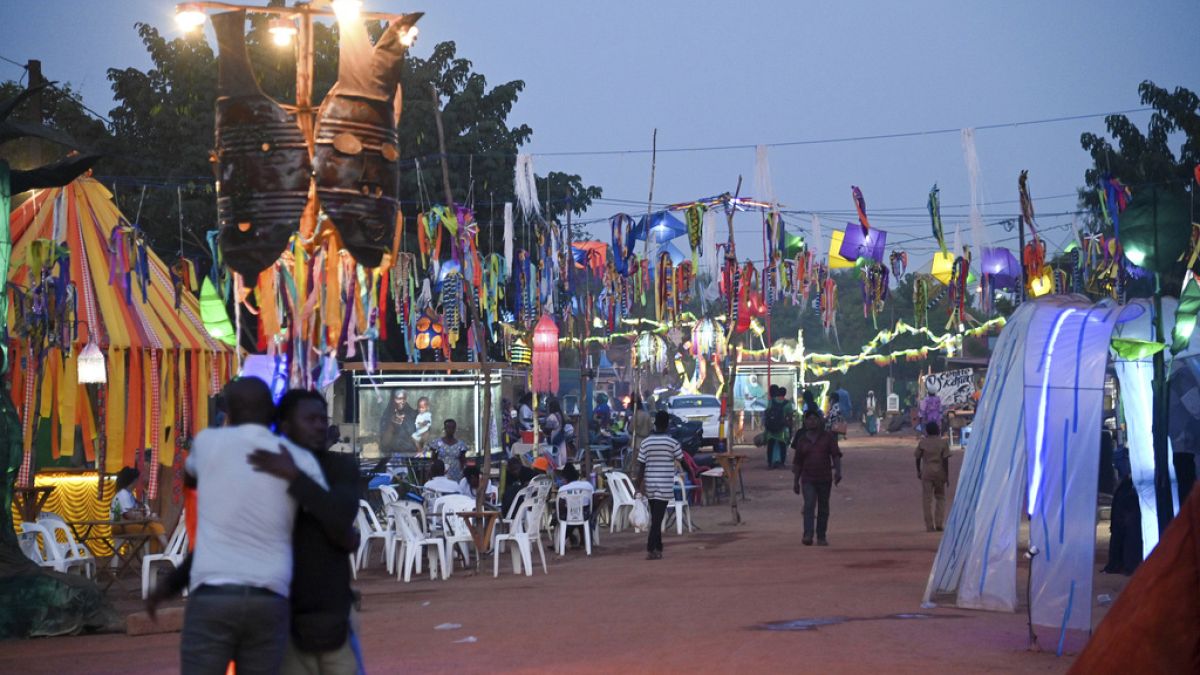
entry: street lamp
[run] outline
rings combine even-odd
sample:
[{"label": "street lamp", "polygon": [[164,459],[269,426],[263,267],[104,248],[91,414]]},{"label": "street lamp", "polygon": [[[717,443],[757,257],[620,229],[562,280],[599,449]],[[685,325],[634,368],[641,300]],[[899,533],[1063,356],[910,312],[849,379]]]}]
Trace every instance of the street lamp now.
[{"label": "street lamp", "polygon": [[185,33],[189,33],[202,25],[206,22],[207,18],[206,14],[198,3],[183,3],[176,6],[176,25]]},{"label": "street lamp", "polygon": [[284,47],[290,45],[294,37],[297,33],[297,29],[294,21],[290,19],[280,18],[273,18],[269,23],[268,31],[272,36],[273,42],[280,47]]}]

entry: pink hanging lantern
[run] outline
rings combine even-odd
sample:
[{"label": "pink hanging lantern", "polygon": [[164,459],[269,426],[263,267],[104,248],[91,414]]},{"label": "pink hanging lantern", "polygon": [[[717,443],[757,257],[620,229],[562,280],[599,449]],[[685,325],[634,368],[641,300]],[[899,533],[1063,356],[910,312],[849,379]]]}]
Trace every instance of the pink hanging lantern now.
[{"label": "pink hanging lantern", "polygon": [[534,330],[532,363],[533,373],[533,389],[539,393],[557,393],[559,385],[559,354],[558,347],[559,331],[553,318],[548,314],[543,314]]}]

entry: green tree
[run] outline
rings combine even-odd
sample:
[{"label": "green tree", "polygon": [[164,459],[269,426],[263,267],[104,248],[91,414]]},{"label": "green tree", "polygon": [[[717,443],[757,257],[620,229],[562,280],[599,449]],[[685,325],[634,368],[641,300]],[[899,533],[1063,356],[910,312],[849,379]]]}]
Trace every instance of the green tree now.
[{"label": "green tree", "polygon": [[[1135,195],[1140,188],[1155,185],[1185,186],[1192,183],[1194,169],[1200,162],[1200,96],[1185,88],[1177,87],[1171,91],[1144,80],[1139,86],[1140,101],[1155,109],[1145,133],[1124,115],[1111,115],[1106,118],[1106,127],[1113,140],[1090,133],[1081,134],[1081,146],[1092,156],[1093,166],[1085,171],[1085,186],[1079,189],[1080,205],[1089,212],[1092,225],[1100,226],[1102,217],[1097,189],[1104,174],[1110,174],[1132,188]],[[1172,142],[1178,142],[1178,150],[1172,150]]]},{"label": "green tree", "polygon": [[[1155,110],[1145,132],[1123,115],[1111,115],[1106,118],[1106,126],[1111,139],[1089,133],[1081,134],[1081,146],[1092,156],[1093,166],[1085,171],[1085,187],[1079,188],[1079,205],[1088,212],[1087,221],[1093,229],[1111,234],[1111,229],[1103,219],[1098,189],[1104,176],[1111,175],[1130,187],[1135,199],[1140,191],[1151,189],[1181,190],[1188,186],[1195,190],[1193,173],[1200,160],[1200,96],[1185,88],[1177,87],[1171,91],[1144,80],[1139,86],[1140,101]],[[1149,296],[1153,291],[1153,279],[1147,277],[1140,280],[1132,280],[1126,289],[1130,296]],[[1182,280],[1181,274],[1164,274],[1162,280],[1163,288],[1169,294],[1177,294]]]}]

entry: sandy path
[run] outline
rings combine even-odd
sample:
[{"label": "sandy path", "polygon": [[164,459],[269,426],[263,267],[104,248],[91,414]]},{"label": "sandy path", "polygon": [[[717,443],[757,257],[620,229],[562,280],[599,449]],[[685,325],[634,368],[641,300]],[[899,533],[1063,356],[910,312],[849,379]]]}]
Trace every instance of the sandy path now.
[{"label": "sandy path", "polygon": [[[1027,652],[1024,614],[997,614],[945,608],[926,611],[930,619],[889,619],[889,615],[922,612],[919,603],[939,537],[924,531],[910,436],[850,439],[846,444],[845,481],[833,491],[829,549],[800,545],[800,498],[791,492],[791,473],[764,470],[760,450],[746,449],[754,458],[745,478],[750,499],[742,505],[744,524],[733,528],[727,503],[693,510],[700,531],[683,537],[667,534],[664,560],[644,561],[644,537],[630,533],[606,533],[591,559],[574,550],[561,560],[550,553],[550,574],[515,578],[504,559],[498,580],[487,572],[479,577],[458,573],[447,582],[422,579],[406,585],[386,576],[377,561],[359,577],[364,599],[360,630],[370,672],[763,672],[900,673],[1065,672],[1071,659]],[[0,672],[138,673],[176,671],[178,633],[134,638],[109,635],[33,640],[0,644]],[[832,617],[852,619],[806,631],[771,631],[758,628],[766,623]],[[1098,575],[1096,593],[1113,592],[1122,580]],[[1058,635],[1042,628],[1041,644],[1053,647]],[[1066,651],[1077,652],[1084,636],[1070,636]],[[462,624],[458,630],[434,630],[443,623]],[[961,457],[957,453],[951,464],[956,476]],[[122,607],[133,607],[133,600],[121,598]]]}]

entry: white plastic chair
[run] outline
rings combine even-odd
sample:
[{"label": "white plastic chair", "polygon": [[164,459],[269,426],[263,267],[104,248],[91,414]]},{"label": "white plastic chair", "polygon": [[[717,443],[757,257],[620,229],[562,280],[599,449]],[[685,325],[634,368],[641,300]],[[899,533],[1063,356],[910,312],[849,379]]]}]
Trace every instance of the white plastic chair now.
[{"label": "white plastic chair", "polygon": [[72,565],[81,564],[85,575],[89,578],[94,578],[96,567],[96,560],[88,547],[77,542],[71,529],[58,514],[44,512],[39,514],[38,523],[47,530],[55,541],[59,552],[64,560],[71,561]]},{"label": "white plastic chair", "polygon": [[558,515],[558,523],[555,542],[558,555],[565,555],[565,548],[566,536],[568,527],[577,525],[582,526],[586,554],[591,556],[593,523],[592,519],[588,517],[592,504],[592,493],[585,489],[578,488],[569,490],[560,490],[557,496],[556,511]]},{"label": "white plastic chair", "polygon": [[636,502],[635,495],[635,490],[632,480],[625,473],[618,471],[609,471],[605,475],[612,498],[612,504],[610,520],[610,533],[616,530],[623,530],[628,524],[628,517]]},{"label": "white plastic chair", "polygon": [[[51,530],[47,527],[37,523],[21,523],[22,531],[27,537],[25,547],[38,550],[38,559],[33,560],[41,566],[46,567],[61,573],[68,573],[72,569],[81,569],[86,576],[88,563],[83,558],[68,558],[63,550],[61,545],[55,538]],[[36,539],[30,547],[29,539],[40,538],[40,548]]]},{"label": "white plastic chair", "polygon": [[435,579],[440,565],[443,581],[448,577],[446,561],[445,541],[439,537],[426,536],[421,533],[412,516],[408,512],[392,509],[396,516],[397,533],[402,543],[396,550],[397,558],[403,556],[403,561],[395,560],[398,566],[394,566],[398,581],[402,575],[405,582],[410,582],[412,571],[421,572],[421,555],[424,549],[428,548],[430,579]]},{"label": "white plastic chair", "polygon": [[673,499],[668,503],[668,517],[674,519],[677,534],[682,535],[685,518],[689,533],[694,530],[688,497],[688,491],[694,488],[685,484],[682,476],[676,475],[674,481]]},{"label": "white plastic chair", "polygon": [[540,535],[540,531],[544,508],[544,504],[534,500],[526,500],[518,508],[509,532],[494,536],[493,577],[498,576],[499,558],[503,551],[506,543],[512,543],[516,548],[512,551],[513,573],[520,574],[523,569],[526,576],[532,576],[532,547],[535,542],[539,552],[544,573],[548,574],[543,543]]},{"label": "white plastic chair", "polygon": [[167,563],[174,567],[178,567],[183,561],[187,554],[188,548],[185,514],[181,512],[177,525],[163,552],[159,554],[147,554],[142,559],[142,598],[146,599],[149,594],[152,568],[155,563]]},{"label": "white plastic chair", "polygon": [[383,485],[378,487],[382,503],[385,509],[391,504],[400,501],[400,497],[398,492],[394,487],[387,485]]},{"label": "white plastic chair", "polygon": [[383,541],[383,549],[380,554],[387,566],[389,575],[392,571],[392,561],[386,557],[393,547],[391,541],[394,536],[392,531],[382,526],[368,502],[360,499],[359,504],[359,510],[355,520],[359,529],[360,541],[356,556],[355,563],[358,569],[362,569],[369,554],[372,541]]},{"label": "white plastic chair", "polygon": [[471,560],[470,549],[474,544],[474,539],[465,520],[457,516],[457,512],[474,511],[476,504],[475,499],[462,495],[448,495],[437,501],[437,510],[443,525],[443,537],[446,543],[448,565],[446,572],[447,576],[452,575],[453,569],[454,553],[456,549],[461,552],[464,563],[464,569],[469,568]]}]

